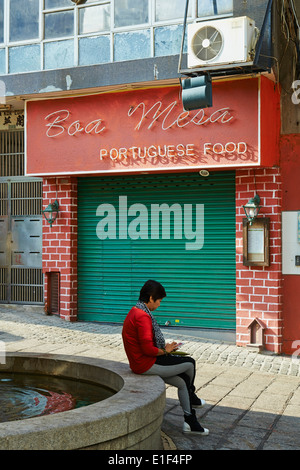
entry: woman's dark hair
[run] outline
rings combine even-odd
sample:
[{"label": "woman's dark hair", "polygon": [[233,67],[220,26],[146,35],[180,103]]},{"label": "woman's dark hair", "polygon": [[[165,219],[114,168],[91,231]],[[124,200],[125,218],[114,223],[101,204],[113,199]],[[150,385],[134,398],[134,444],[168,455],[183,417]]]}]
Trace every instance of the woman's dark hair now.
[{"label": "woman's dark hair", "polygon": [[143,302],[149,302],[150,298],[151,295],[153,299],[155,302],[157,299],[161,299],[165,297],[166,297],[166,293],[164,287],[158,282],[154,280],[148,280],[141,289],[140,292],[139,300]]}]

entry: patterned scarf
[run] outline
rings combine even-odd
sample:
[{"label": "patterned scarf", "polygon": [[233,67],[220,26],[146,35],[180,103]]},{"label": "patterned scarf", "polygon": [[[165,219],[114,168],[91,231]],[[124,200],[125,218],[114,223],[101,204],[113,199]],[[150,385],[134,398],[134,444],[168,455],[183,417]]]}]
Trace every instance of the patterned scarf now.
[{"label": "patterned scarf", "polygon": [[150,316],[152,321],[152,325],[155,342],[156,347],[160,349],[166,348],[165,347],[165,341],[164,337],[156,320],[149,309],[148,308],[143,302],[139,301],[138,301],[136,305],[136,308],[138,308],[144,311]]}]

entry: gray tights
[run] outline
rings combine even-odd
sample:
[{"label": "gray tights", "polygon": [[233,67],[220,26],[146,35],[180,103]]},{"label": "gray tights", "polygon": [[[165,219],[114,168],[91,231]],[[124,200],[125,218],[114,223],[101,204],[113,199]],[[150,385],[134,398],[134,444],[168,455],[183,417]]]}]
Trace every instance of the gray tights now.
[{"label": "gray tights", "polygon": [[180,363],[169,365],[163,365],[155,363],[149,370],[144,373],[144,375],[157,375],[161,377],[167,384],[177,387],[178,391],[178,395],[179,401],[185,415],[191,414],[190,395],[188,385],[188,383],[190,388],[193,384],[195,373],[195,367],[194,362],[180,362]]}]

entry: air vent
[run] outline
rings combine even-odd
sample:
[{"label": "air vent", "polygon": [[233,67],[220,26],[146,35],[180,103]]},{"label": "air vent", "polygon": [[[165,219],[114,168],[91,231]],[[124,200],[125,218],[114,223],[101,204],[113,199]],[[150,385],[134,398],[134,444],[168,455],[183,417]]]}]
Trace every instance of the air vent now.
[{"label": "air vent", "polygon": [[193,37],[191,46],[194,53],[201,61],[208,61],[216,58],[220,53],[222,49],[223,45],[223,41],[221,33],[215,28],[210,26],[206,26],[199,29]]},{"label": "air vent", "polygon": [[59,314],[59,302],[60,298],[59,289],[59,273],[57,272],[50,272],[52,273],[48,273],[48,313],[53,314]]}]

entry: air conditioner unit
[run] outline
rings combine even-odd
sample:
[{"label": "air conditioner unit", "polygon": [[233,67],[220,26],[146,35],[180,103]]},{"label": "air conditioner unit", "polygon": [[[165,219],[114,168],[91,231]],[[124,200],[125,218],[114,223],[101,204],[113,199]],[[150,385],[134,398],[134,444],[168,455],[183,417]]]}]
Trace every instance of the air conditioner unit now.
[{"label": "air conditioner unit", "polygon": [[195,23],[188,25],[188,68],[215,68],[226,64],[250,64],[253,60],[254,51],[258,36],[258,31],[255,25],[255,21],[247,17],[238,17],[236,18],[229,18]]}]

